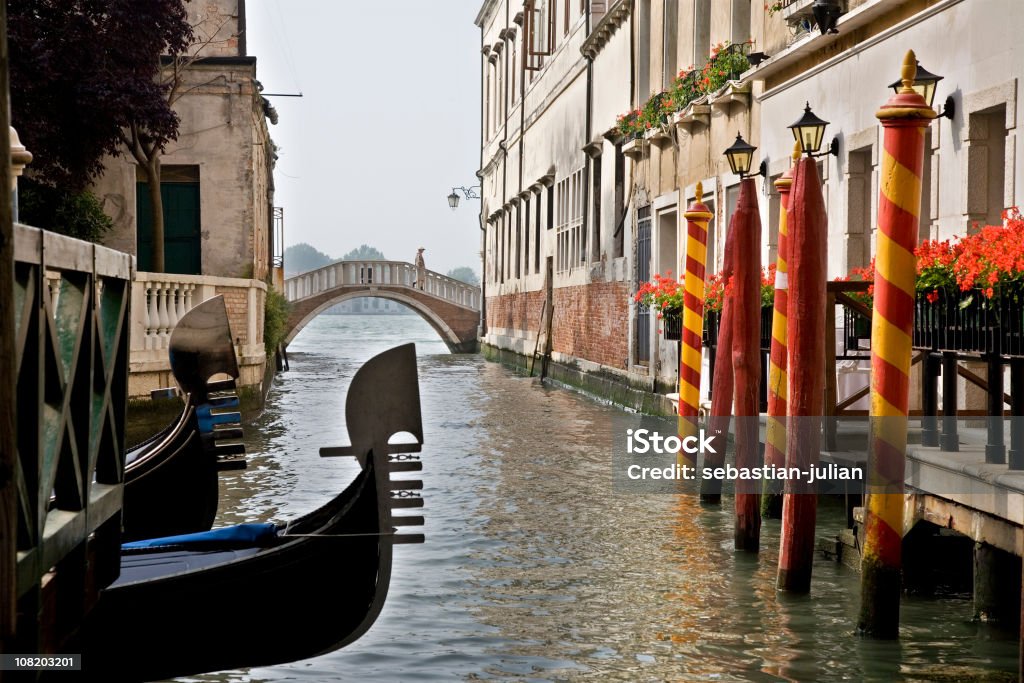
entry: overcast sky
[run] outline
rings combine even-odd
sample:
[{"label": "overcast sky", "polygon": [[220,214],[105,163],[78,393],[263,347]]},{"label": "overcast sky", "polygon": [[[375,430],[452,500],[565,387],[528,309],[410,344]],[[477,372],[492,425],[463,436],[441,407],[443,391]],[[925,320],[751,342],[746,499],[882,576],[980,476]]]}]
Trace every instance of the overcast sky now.
[{"label": "overcast sky", "polygon": [[285,245],[307,242],[335,259],[364,242],[379,249],[390,259],[412,261],[417,247],[424,246],[427,268],[441,272],[467,265],[479,273],[479,200],[462,201],[457,212],[449,209],[446,197],[454,186],[475,186],[479,158],[479,30],[473,23],[483,0],[400,0],[362,2],[355,0],[246,0],[248,54],[257,57],[258,77],[267,93],[302,93],[302,98],[270,97],[281,118],[270,134],[281,149],[275,173],[275,205],[285,207]]}]

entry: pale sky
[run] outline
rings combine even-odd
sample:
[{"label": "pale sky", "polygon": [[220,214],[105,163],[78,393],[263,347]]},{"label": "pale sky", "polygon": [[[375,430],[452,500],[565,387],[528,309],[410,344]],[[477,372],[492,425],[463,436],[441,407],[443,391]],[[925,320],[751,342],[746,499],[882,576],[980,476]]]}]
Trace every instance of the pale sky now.
[{"label": "pale sky", "polygon": [[379,248],[388,259],[413,261],[417,247],[424,246],[427,268],[441,272],[467,265],[479,273],[479,200],[462,200],[454,213],[445,199],[454,186],[475,186],[479,162],[480,96],[480,31],[473,23],[482,0],[373,0],[246,0],[247,52],[257,58],[257,76],[267,93],[303,93],[303,98],[269,97],[281,119],[269,132],[281,150],[275,173],[275,205],[285,207],[285,245],[307,242],[335,259],[363,242]]}]

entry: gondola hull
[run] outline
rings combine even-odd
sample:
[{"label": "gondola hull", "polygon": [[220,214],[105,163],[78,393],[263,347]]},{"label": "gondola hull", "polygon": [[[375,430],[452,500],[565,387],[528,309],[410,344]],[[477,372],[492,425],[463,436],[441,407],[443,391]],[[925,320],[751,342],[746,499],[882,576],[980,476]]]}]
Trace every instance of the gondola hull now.
[{"label": "gondola hull", "polygon": [[[307,658],[345,646],[359,637],[372,625],[383,606],[390,580],[394,544],[423,542],[423,535],[397,533],[396,527],[423,525],[423,518],[394,516],[393,509],[421,507],[419,480],[392,479],[393,473],[420,471],[418,453],[423,439],[414,347],[411,343],[379,355],[366,363],[354,376],[345,407],[351,446],[321,449],[321,455],[352,455],[361,464],[357,477],[325,506],[278,529],[268,541],[231,546],[186,546],[175,540],[163,548],[123,551],[120,579],[104,591],[74,645],[91,680],[142,681],[244,667],[272,665]],[[390,446],[389,438],[401,432],[412,434],[417,443]]]}]

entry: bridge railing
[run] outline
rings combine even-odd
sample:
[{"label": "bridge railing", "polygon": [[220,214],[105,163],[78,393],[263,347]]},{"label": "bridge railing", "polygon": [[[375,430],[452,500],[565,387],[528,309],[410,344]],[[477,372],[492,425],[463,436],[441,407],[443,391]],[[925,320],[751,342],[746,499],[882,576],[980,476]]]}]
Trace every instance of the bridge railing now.
[{"label": "bridge railing", "polygon": [[[311,271],[294,276],[285,281],[285,296],[290,301],[296,301],[339,286],[347,285],[366,286],[383,285],[413,288],[416,282],[417,270],[413,264],[406,262],[368,260],[370,261],[342,261]],[[480,288],[433,271],[427,270],[422,288],[424,292],[458,305],[473,309],[480,309]]]}]

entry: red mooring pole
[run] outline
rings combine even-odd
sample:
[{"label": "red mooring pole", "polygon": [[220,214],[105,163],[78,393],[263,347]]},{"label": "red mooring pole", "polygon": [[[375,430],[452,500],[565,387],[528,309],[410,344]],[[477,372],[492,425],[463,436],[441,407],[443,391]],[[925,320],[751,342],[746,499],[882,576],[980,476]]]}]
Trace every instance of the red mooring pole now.
[{"label": "red mooring pole", "polygon": [[[736,435],[736,468],[740,470],[760,467],[760,447],[758,434],[761,363],[760,339],[761,279],[761,228],[758,210],[756,183],[752,177],[741,180],[737,206],[733,216],[733,228],[735,244],[735,273],[734,277],[735,309],[733,322],[732,357],[734,368]],[[760,483],[753,480],[738,480],[736,484],[734,541],[736,549],[756,552],[759,548],[760,514]]]},{"label": "red mooring pole", "polygon": [[[788,281],[789,241],[787,215],[794,170],[790,167],[774,184],[780,194],[779,224],[769,368],[768,377],[768,416],[766,424],[765,457],[765,466],[779,468],[785,467],[786,438],[788,343],[787,339],[788,317]],[[764,518],[780,519],[782,515],[783,480],[765,479],[762,490],[761,513]],[[800,156],[800,143],[794,143],[793,163],[798,163]]]},{"label": "red mooring pole", "polygon": [[[719,323],[716,361],[712,381],[712,395],[708,433],[714,437],[714,453],[705,453],[704,468],[717,468],[723,465],[727,447],[727,435],[732,412],[734,379],[731,359],[733,320],[733,306],[732,297],[723,293],[723,302]],[[724,287],[734,273],[734,216],[728,229],[723,254],[723,264],[721,272]],[[722,481],[720,479],[701,479],[701,502],[709,504],[720,504]]]},{"label": "red mooring pole", "polygon": [[912,89],[917,69],[914,51],[907,51],[901,70],[902,88],[876,114],[884,129],[881,164],[871,349],[871,383],[870,424],[864,545],[862,551],[860,633],[880,638],[898,638],[903,524],[905,462],[916,269],[914,250],[917,243],[924,157],[924,131],[936,115],[921,95]]},{"label": "red mooring pole", "polygon": [[[796,164],[787,217],[790,241],[788,344],[788,410],[786,445],[786,467],[807,471],[818,463],[820,452],[820,428],[823,409],[825,343],[833,343],[834,333],[825,329],[827,222],[825,207],[815,160],[805,156]],[[806,478],[787,478],[785,482],[781,542],[777,585],[780,590],[805,593],[810,590],[816,517],[816,493]]]}]

